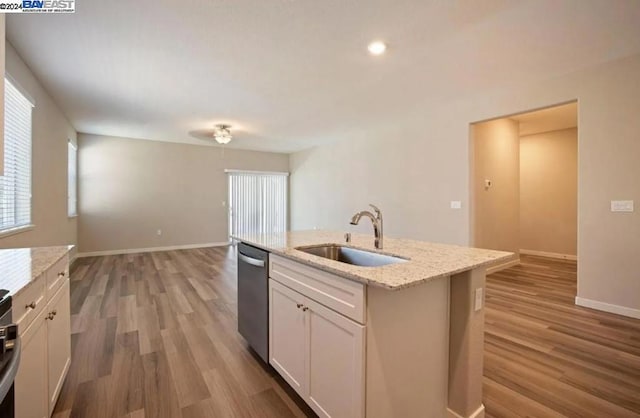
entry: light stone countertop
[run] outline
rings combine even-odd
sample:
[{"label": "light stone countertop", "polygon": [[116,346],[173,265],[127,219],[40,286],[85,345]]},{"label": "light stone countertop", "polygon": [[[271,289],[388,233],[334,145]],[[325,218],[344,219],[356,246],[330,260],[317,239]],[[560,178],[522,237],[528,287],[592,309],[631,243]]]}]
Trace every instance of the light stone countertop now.
[{"label": "light stone countertop", "polygon": [[9,289],[10,295],[15,296],[50,268],[54,264],[68,254],[73,247],[73,245],[42,247],[11,249],[0,249],[0,289]]},{"label": "light stone countertop", "polygon": [[[403,239],[384,238],[384,250],[375,250],[373,243],[373,235],[353,234],[351,243],[345,244],[344,232],[324,231],[312,230],[314,231],[295,231],[272,234],[247,234],[233,236],[237,240],[261,248],[270,252],[358,282],[391,290],[398,290],[465,271],[506,261],[513,257],[514,253]],[[365,267],[352,265],[309,254],[295,249],[297,247],[322,244],[339,244],[354,248],[407,258],[407,262],[375,267]]]}]

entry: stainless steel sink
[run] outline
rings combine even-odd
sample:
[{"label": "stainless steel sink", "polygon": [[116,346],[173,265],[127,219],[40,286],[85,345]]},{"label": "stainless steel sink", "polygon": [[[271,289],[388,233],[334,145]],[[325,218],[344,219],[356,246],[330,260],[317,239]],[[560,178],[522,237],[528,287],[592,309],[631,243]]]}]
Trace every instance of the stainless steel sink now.
[{"label": "stainless steel sink", "polygon": [[297,250],[310,254],[352,265],[367,267],[375,267],[404,262],[409,260],[399,257],[372,252],[334,244],[323,245],[296,247]]}]

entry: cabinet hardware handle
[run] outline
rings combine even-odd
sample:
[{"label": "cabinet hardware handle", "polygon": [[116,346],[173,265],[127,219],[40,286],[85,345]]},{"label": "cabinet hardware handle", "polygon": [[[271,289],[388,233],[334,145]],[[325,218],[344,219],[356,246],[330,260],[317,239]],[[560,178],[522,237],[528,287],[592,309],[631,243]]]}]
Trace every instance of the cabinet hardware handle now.
[{"label": "cabinet hardware handle", "polygon": [[35,301],[27,305],[25,305],[25,309],[30,309],[28,308],[35,309],[37,305]]},{"label": "cabinet hardware handle", "polygon": [[303,304],[297,303],[297,307],[298,309],[303,307]]},{"label": "cabinet hardware handle", "polygon": [[66,273],[64,271],[62,272],[61,272],[57,275],[60,277],[64,277]]},{"label": "cabinet hardware handle", "polygon": [[309,308],[305,306],[305,308],[304,306],[302,310],[305,312],[309,309]]},{"label": "cabinet hardware handle", "polygon": [[57,315],[57,311],[55,310],[53,310],[52,313],[54,316]]},{"label": "cabinet hardware handle", "polygon": [[53,313],[49,313],[45,319],[45,320],[49,319],[47,320],[53,320],[55,315]]}]

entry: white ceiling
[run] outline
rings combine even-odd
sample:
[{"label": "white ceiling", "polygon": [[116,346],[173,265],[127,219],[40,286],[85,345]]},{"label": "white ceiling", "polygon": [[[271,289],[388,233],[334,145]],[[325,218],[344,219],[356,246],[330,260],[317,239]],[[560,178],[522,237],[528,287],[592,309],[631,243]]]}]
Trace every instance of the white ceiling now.
[{"label": "white ceiling", "polygon": [[510,118],[519,122],[519,132],[520,136],[532,135],[533,134],[578,127],[578,102],[573,102],[567,104],[511,116]]},{"label": "white ceiling", "polygon": [[[7,37],[65,112],[79,132],[157,140],[206,144],[192,135],[223,121],[237,127],[232,147],[289,152],[344,138],[364,127],[374,130],[413,108],[500,85],[541,80],[640,52],[640,1],[634,0],[349,0],[81,0],[74,15],[7,15]],[[388,53],[379,58],[367,55],[366,44],[375,38],[388,42]]]}]

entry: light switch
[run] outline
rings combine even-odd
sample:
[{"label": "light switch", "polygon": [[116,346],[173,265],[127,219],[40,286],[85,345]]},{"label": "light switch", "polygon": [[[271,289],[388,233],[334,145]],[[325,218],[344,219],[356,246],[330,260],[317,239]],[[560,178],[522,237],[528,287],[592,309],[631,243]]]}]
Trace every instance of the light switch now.
[{"label": "light switch", "polygon": [[477,288],[475,291],[475,299],[474,310],[477,311],[481,310],[483,306],[483,288]]},{"label": "light switch", "polygon": [[450,204],[451,209],[461,209],[461,201],[451,201]]},{"label": "light switch", "polygon": [[612,200],[611,203],[611,212],[633,212],[634,210],[634,201],[632,200]]}]

